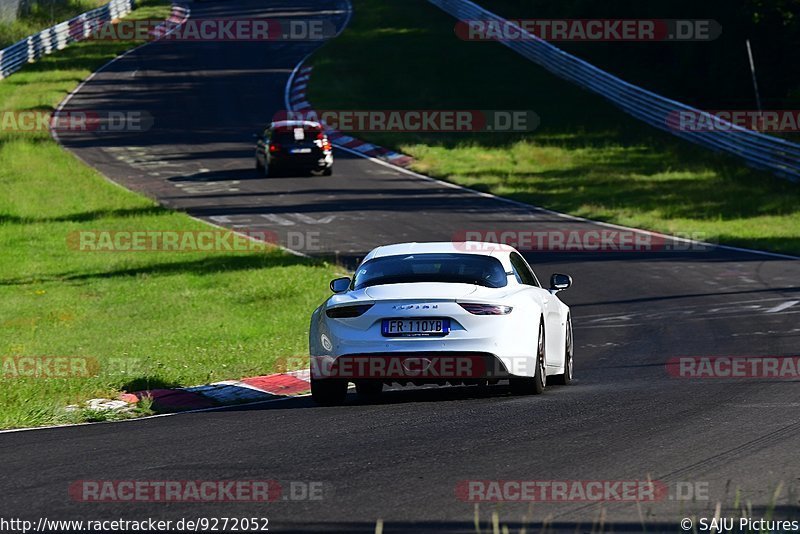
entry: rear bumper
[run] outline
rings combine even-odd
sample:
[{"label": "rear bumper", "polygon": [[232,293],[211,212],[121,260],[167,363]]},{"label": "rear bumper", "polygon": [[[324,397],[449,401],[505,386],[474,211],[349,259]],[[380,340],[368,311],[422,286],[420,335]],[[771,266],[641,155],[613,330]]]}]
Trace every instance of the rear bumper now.
[{"label": "rear bumper", "polygon": [[[539,311],[517,306],[509,315],[483,316],[471,314],[454,300],[428,298],[417,301],[411,299],[378,301],[362,315],[351,318],[331,318],[326,315],[324,306],[317,309],[312,316],[309,334],[312,378],[376,379],[395,382],[458,382],[470,380],[491,380],[512,377],[531,377],[535,375]],[[395,318],[450,319],[450,332],[444,336],[388,337],[382,334],[382,321]],[[427,366],[431,369],[428,375],[419,373]],[[407,359],[410,365],[403,366]]]},{"label": "rear bumper", "polygon": [[331,154],[315,154],[311,156],[293,156],[291,155],[271,156],[269,164],[272,168],[289,169],[310,169],[323,170],[333,166],[333,158]]},{"label": "rear bumper", "polygon": [[[506,360],[491,353],[442,351],[436,352],[357,353],[338,356],[311,356],[311,377],[316,380],[327,379],[342,379],[352,382],[368,380],[405,385],[444,384],[454,385],[483,383],[510,378],[517,375],[511,373]],[[535,360],[531,359],[531,366],[535,365]]]},{"label": "rear bumper", "polygon": [[[423,358],[434,362],[434,368],[457,374],[443,378],[466,379],[491,379],[512,376],[530,377],[536,373],[535,347],[538,331],[510,316],[484,318],[448,313],[448,305],[441,305],[440,314],[451,319],[451,333],[442,337],[383,337],[380,331],[382,318],[387,316],[379,311],[354,319],[341,320],[329,319],[316,322],[310,332],[310,349],[312,374],[316,369],[318,378],[324,378],[337,371],[335,364],[339,358],[345,358],[342,364],[365,365],[359,361],[348,363],[347,359],[373,359],[373,375],[380,369],[397,372],[407,358]],[[381,378],[377,376],[362,377],[357,378]]]}]

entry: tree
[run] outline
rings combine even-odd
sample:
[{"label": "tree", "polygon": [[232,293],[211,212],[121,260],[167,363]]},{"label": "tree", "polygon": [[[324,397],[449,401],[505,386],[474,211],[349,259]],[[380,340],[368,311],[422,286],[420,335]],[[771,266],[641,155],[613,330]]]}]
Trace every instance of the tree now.
[{"label": "tree", "polygon": [[23,0],[2,0],[0,3],[0,22],[12,22],[16,19],[19,14],[20,10],[20,5]]}]

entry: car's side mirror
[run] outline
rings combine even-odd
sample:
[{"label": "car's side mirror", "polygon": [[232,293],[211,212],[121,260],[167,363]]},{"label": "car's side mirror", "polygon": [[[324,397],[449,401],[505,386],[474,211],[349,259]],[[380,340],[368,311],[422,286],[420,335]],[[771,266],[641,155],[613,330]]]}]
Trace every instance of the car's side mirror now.
[{"label": "car's side mirror", "polygon": [[550,285],[550,290],[556,292],[565,290],[572,286],[572,279],[569,275],[561,274],[556,273],[551,276]]},{"label": "car's side mirror", "polygon": [[332,292],[337,293],[341,293],[346,292],[349,288],[351,280],[348,278],[344,277],[335,279],[330,282],[330,288]]}]

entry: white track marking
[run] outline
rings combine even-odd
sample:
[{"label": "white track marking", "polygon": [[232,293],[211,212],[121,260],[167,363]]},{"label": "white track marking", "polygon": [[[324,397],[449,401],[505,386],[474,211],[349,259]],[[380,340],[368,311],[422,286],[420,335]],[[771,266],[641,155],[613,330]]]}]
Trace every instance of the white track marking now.
[{"label": "white track marking", "polygon": [[328,224],[335,220],[336,216],[334,215],[329,215],[319,219],[315,219],[312,217],[305,214],[299,213],[295,213],[291,215],[303,223],[313,225],[324,224]]},{"label": "white track marking", "polygon": [[283,217],[276,214],[261,214],[260,216],[265,219],[269,220],[274,223],[281,226],[294,226],[295,222]]},{"label": "white track marking", "polygon": [[[762,306],[758,303],[765,303],[785,299],[785,297],[769,297],[771,298],[740,300],[717,304],[701,305],[688,305],[666,308],[660,311],[656,310],[648,312],[626,312],[624,316],[631,317],[637,317],[650,314],[657,314],[669,312],[676,310],[685,311],[690,313],[703,312],[708,312],[717,313],[721,311],[732,309],[736,311],[748,308],[764,308],[766,304]],[[582,320],[593,318],[609,319],[609,313],[599,313],[593,314],[580,315]],[[714,296],[726,296],[726,294],[722,293]],[[590,306],[600,305],[603,303],[597,303]],[[654,297],[655,300],[660,297]]]},{"label": "white track marking", "polygon": [[783,303],[768,310],[766,313],[778,313],[794,306],[800,302],[800,301],[795,300],[793,301],[788,301]]},{"label": "white track marking", "polygon": [[231,187],[240,183],[237,179],[233,181],[225,182],[208,181],[210,182],[173,182],[174,186],[189,194],[209,194],[233,192],[238,192],[240,188]]},{"label": "white track marking", "polygon": [[[690,313],[679,317],[683,322],[694,321],[726,320],[735,319],[753,319],[753,313],[724,315],[691,315]],[[649,317],[641,317],[637,319],[650,321],[646,323],[637,322],[618,324],[577,324],[573,326],[576,329],[601,328],[615,328],[638,327],[652,325],[652,321],[657,320]],[[786,315],[791,314],[800,314],[800,310],[787,312]],[[676,319],[676,317],[665,317],[662,319]]]}]

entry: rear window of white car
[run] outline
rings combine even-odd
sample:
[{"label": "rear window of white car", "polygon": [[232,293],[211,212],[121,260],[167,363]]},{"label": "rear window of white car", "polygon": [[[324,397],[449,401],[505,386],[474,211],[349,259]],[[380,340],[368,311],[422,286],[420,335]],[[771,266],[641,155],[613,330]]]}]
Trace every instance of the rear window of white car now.
[{"label": "rear window of white car", "polygon": [[490,256],[469,254],[427,253],[390,256],[369,260],[360,266],[354,276],[353,286],[356,290],[371,286],[389,284],[428,282],[476,284],[481,286],[495,288],[504,287],[508,284],[506,272],[498,259]]}]

